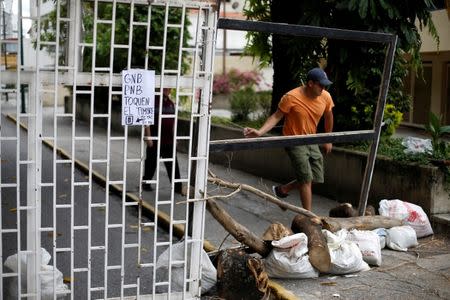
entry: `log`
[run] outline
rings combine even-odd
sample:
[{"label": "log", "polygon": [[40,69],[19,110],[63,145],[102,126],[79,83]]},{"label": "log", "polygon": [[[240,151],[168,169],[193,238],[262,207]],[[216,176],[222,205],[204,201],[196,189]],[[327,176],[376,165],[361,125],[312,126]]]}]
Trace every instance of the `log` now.
[{"label": "log", "polygon": [[270,299],[270,290],[268,287],[268,276],[264,269],[262,262],[260,259],[250,256],[240,249],[228,249],[220,252],[218,257],[217,272],[217,289],[219,297],[223,299],[253,299],[257,300],[264,299]]},{"label": "log", "polygon": [[309,260],[312,266],[319,270],[322,273],[326,273],[330,270],[331,264],[331,259],[326,239],[322,232],[322,223],[320,218],[312,218],[299,214],[293,219],[292,223],[291,228],[294,233],[304,232],[308,238],[308,250]]},{"label": "log", "polygon": [[341,229],[345,229],[349,230],[353,229],[364,230],[372,230],[378,228],[390,228],[395,226],[399,226],[403,225],[402,220],[392,218],[383,216],[375,215],[377,216],[365,216],[345,218],[339,218],[323,217],[321,218],[322,224],[323,229],[326,229],[332,232],[336,232]]},{"label": "log", "polygon": [[219,223],[234,237],[240,242],[246,245],[251,249],[259,254],[263,257],[265,257],[271,252],[271,247],[267,244],[260,238],[251,232],[245,227],[234,220],[225,210],[220,207],[216,201],[212,199],[208,199],[206,203],[206,208]]},{"label": "log", "polygon": [[[348,203],[343,203],[341,204],[340,204],[336,207],[332,208],[329,212],[329,217],[341,218],[356,217],[358,216],[358,211],[353,208],[352,204]],[[375,209],[372,205],[367,205],[366,208],[364,216],[372,216],[376,215]]]},{"label": "log", "polygon": [[287,228],[282,224],[278,222],[276,222],[269,225],[269,226],[264,233],[262,237],[263,240],[266,241],[280,240],[281,238],[292,235],[294,233],[288,228]]}]

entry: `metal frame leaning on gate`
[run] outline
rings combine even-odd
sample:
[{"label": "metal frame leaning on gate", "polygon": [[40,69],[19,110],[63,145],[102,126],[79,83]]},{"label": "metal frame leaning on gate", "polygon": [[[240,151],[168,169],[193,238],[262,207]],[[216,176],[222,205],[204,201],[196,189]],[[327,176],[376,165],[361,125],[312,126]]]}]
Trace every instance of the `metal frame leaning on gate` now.
[{"label": "metal frame leaning on gate", "polygon": [[392,69],[397,41],[397,36],[393,34],[339,29],[301,25],[296,25],[277,23],[252,21],[236,20],[223,18],[218,20],[218,29],[264,32],[274,34],[308,37],[314,37],[379,43],[386,44],[387,47],[377,104],[374,120],[374,128],[370,130],[349,131],[329,133],[313,134],[301,136],[292,136],[262,137],[250,139],[235,139],[210,141],[210,152],[232,151],[239,150],[283,147],[287,146],[357,141],[368,140],[372,141],[366,166],[361,189],[358,208],[358,215],[363,216],[366,208],[375,162],[379,142],[383,116]]}]

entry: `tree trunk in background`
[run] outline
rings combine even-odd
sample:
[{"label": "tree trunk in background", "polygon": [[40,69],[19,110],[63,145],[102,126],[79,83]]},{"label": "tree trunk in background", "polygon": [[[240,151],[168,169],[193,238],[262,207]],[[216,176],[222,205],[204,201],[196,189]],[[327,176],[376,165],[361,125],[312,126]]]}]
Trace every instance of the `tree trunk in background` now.
[{"label": "tree trunk in background", "polygon": [[[271,113],[275,112],[278,106],[279,101],[284,94],[298,85],[299,79],[296,72],[292,71],[294,65],[296,70],[302,63],[295,57],[290,56],[287,50],[289,46],[288,42],[293,38],[288,36],[272,35],[272,54],[274,75],[273,76],[273,85],[272,98]],[[295,1],[273,0],[271,3],[271,12],[272,22],[294,24],[298,24],[299,18],[301,14],[301,1]]]}]

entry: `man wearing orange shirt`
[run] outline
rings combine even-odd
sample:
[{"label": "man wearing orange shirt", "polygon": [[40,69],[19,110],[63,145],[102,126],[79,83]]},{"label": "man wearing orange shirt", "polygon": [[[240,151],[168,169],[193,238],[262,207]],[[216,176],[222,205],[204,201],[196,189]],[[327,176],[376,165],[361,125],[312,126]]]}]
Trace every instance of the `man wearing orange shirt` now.
[{"label": "man wearing orange shirt", "polygon": [[[244,133],[245,137],[258,137],[263,135],[269,131],[284,117],[283,135],[298,135],[315,134],[317,130],[317,126],[323,115],[324,119],[324,128],[325,132],[332,132],[333,124],[333,116],[332,109],[334,105],[331,95],[324,88],[332,84],[324,71],[320,68],[314,68],[307,73],[306,84],[290,91],[283,96],[278,106],[277,111],[270,116],[259,130],[252,128],[245,128]],[[305,145],[285,147],[294,168],[296,179],[286,184],[272,187],[274,192],[279,198],[285,198],[292,189],[298,188],[302,205],[306,210],[311,210],[312,204],[312,183],[316,182],[320,183],[324,181],[323,174],[323,158],[318,145]],[[331,142],[323,145],[324,152],[327,154],[331,152],[332,146]]]}]

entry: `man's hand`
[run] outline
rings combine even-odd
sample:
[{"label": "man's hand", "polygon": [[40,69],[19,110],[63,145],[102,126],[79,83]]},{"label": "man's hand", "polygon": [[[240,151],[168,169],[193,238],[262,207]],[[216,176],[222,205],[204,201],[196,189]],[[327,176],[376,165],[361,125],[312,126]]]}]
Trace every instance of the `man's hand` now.
[{"label": "man's hand", "polygon": [[261,133],[257,130],[253,128],[246,127],[243,131],[244,135],[246,138],[257,137],[261,136]]},{"label": "man's hand", "polygon": [[332,143],[325,143],[327,144],[323,144],[322,146],[324,150],[325,154],[327,154],[331,153],[332,149]]},{"label": "man's hand", "polygon": [[243,133],[246,138],[250,138],[259,137],[263,135],[269,131],[283,118],[284,114],[278,108],[277,111],[270,116],[265,122],[259,130],[253,128],[249,128],[249,127],[244,128]]},{"label": "man's hand", "polygon": [[149,139],[148,139],[146,140],[145,140],[147,144],[147,147],[151,148],[152,146],[153,148],[153,140]]}]

